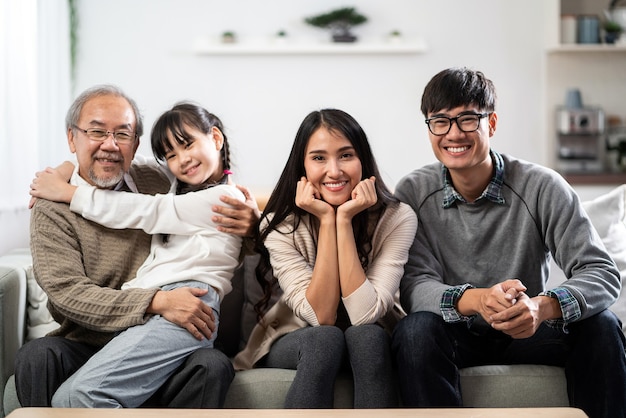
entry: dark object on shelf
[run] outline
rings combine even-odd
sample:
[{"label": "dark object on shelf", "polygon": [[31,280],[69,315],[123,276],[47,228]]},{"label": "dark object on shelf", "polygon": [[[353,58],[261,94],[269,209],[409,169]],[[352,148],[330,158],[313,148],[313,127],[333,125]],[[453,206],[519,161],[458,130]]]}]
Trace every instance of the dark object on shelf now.
[{"label": "dark object on shelf", "polygon": [[611,32],[606,32],[605,35],[604,40],[606,44],[613,44],[619,39],[621,35],[619,33]]},{"label": "dark object on shelf", "polygon": [[626,138],[618,141],[616,145],[607,144],[607,151],[616,151],[616,167],[620,167],[626,170]]},{"label": "dark object on shelf", "polygon": [[330,29],[332,33],[332,38],[334,42],[355,42],[358,38],[351,33],[351,28],[364,23],[367,22],[367,17],[358,13],[354,8],[348,7],[346,8],[341,8],[330,12],[307,18],[305,18],[305,22],[313,26],[328,29]]},{"label": "dark object on shelf", "polygon": [[604,138],[605,128],[604,124],[605,120],[603,109],[582,106],[573,108],[565,107],[558,107],[556,114],[558,164],[560,171],[568,173],[582,173],[601,172],[605,169],[604,164],[605,147]]}]

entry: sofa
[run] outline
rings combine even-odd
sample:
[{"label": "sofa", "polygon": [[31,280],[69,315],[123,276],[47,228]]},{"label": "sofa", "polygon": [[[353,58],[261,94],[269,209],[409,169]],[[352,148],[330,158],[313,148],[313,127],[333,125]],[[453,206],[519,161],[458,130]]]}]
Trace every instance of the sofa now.
[{"label": "sofa", "polygon": [[[33,276],[29,249],[17,249],[0,256],[0,388],[2,392],[0,416],[4,416],[20,406],[16,396],[13,374],[15,353],[24,342],[44,335],[56,326],[46,308],[46,296],[37,285]],[[539,365],[491,365],[461,369],[461,387],[464,405],[468,407],[557,407],[568,406],[565,375],[562,368]],[[230,356],[234,356],[244,344],[257,319],[253,307],[260,294],[260,288],[254,277],[254,270],[259,256],[247,255],[233,278],[233,291],[226,296],[222,304],[220,327],[216,346]],[[237,372],[227,395],[225,408],[281,408],[295,373],[291,370],[261,368]],[[623,279],[626,275],[626,184],[583,204],[609,252],[615,260]],[[335,387],[335,408],[352,408],[353,394],[350,374],[343,374],[338,377]],[[626,293],[623,289],[620,298],[611,308],[626,325]],[[548,287],[553,287],[566,278],[554,263]]]}]

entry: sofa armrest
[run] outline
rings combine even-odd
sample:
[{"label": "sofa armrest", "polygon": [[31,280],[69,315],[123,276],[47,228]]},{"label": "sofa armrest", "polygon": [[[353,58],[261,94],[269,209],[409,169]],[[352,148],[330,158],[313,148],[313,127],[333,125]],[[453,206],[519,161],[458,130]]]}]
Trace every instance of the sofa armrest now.
[{"label": "sofa armrest", "polygon": [[[0,257],[0,386],[2,394],[8,378],[14,373],[14,364],[16,352],[24,342],[26,326],[26,309],[27,275],[32,265],[31,256],[28,249],[18,249],[10,252]],[[3,399],[0,398],[0,405]]]}]

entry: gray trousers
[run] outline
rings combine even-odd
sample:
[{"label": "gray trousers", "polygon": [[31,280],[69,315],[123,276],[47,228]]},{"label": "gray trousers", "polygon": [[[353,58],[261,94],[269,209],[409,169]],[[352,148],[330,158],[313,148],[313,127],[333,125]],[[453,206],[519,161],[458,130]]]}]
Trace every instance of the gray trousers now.
[{"label": "gray trousers", "polygon": [[[218,333],[214,333],[210,339],[197,340],[185,329],[169,321],[157,314],[144,324],[132,327],[120,333],[92,357],[75,373],[61,385],[52,398],[52,407],[103,408],[130,408],[139,407],[155,393],[182,364],[189,355],[199,348],[211,348]],[[219,296],[213,288],[203,283],[192,281],[186,281],[164,286],[162,290],[169,290],[180,287],[189,287],[204,288],[210,291],[200,299],[214,310],[217,326],[219,322]]]},{"label": "gray trousers", "polygon": [[347,327],[345,332],[334,326],[307,327],[287,334],[276,341],[262,364],[266,367],[296,369],[296,375],[287,395],[285,404],[285,408],[333,408],[335,380],[342,367],[351,370],[354,381],[354,408],[377,408],[398,407],[398,401],[390,348],[390,337],[380,326],[372,324]]}]

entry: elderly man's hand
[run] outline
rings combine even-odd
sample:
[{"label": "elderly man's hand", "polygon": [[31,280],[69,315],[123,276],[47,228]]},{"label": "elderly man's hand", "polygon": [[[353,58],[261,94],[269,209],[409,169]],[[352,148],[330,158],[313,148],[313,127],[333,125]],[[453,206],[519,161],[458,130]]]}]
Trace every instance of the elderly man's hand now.
[{"label": "elderly man's hand", "polygon": [[216,205],[212,209],[217,215],[213,215],[213,221],[218,224],[218,230],[244,237],[248,237],[253,236],[255,226],[261,215],[258,205],[253,195],[245,186],[237,185],[236,187],[245,195],[245,203],[229,196],[220,196],[220,200],[226,204],[224,206]]},{"label": "elderly man's hand", "polygon": [[196,339],[201,340],[204,338],[210,339],[216,328],[215,323],[215,319],[212,308],[204,303],[200,297],[207,293],[207,289],[202,289],[187,287],[182,287],[167,291],[157,290],[147,310],[148,313],[159,314],[169,321],[184,328],[192,334]]}]

